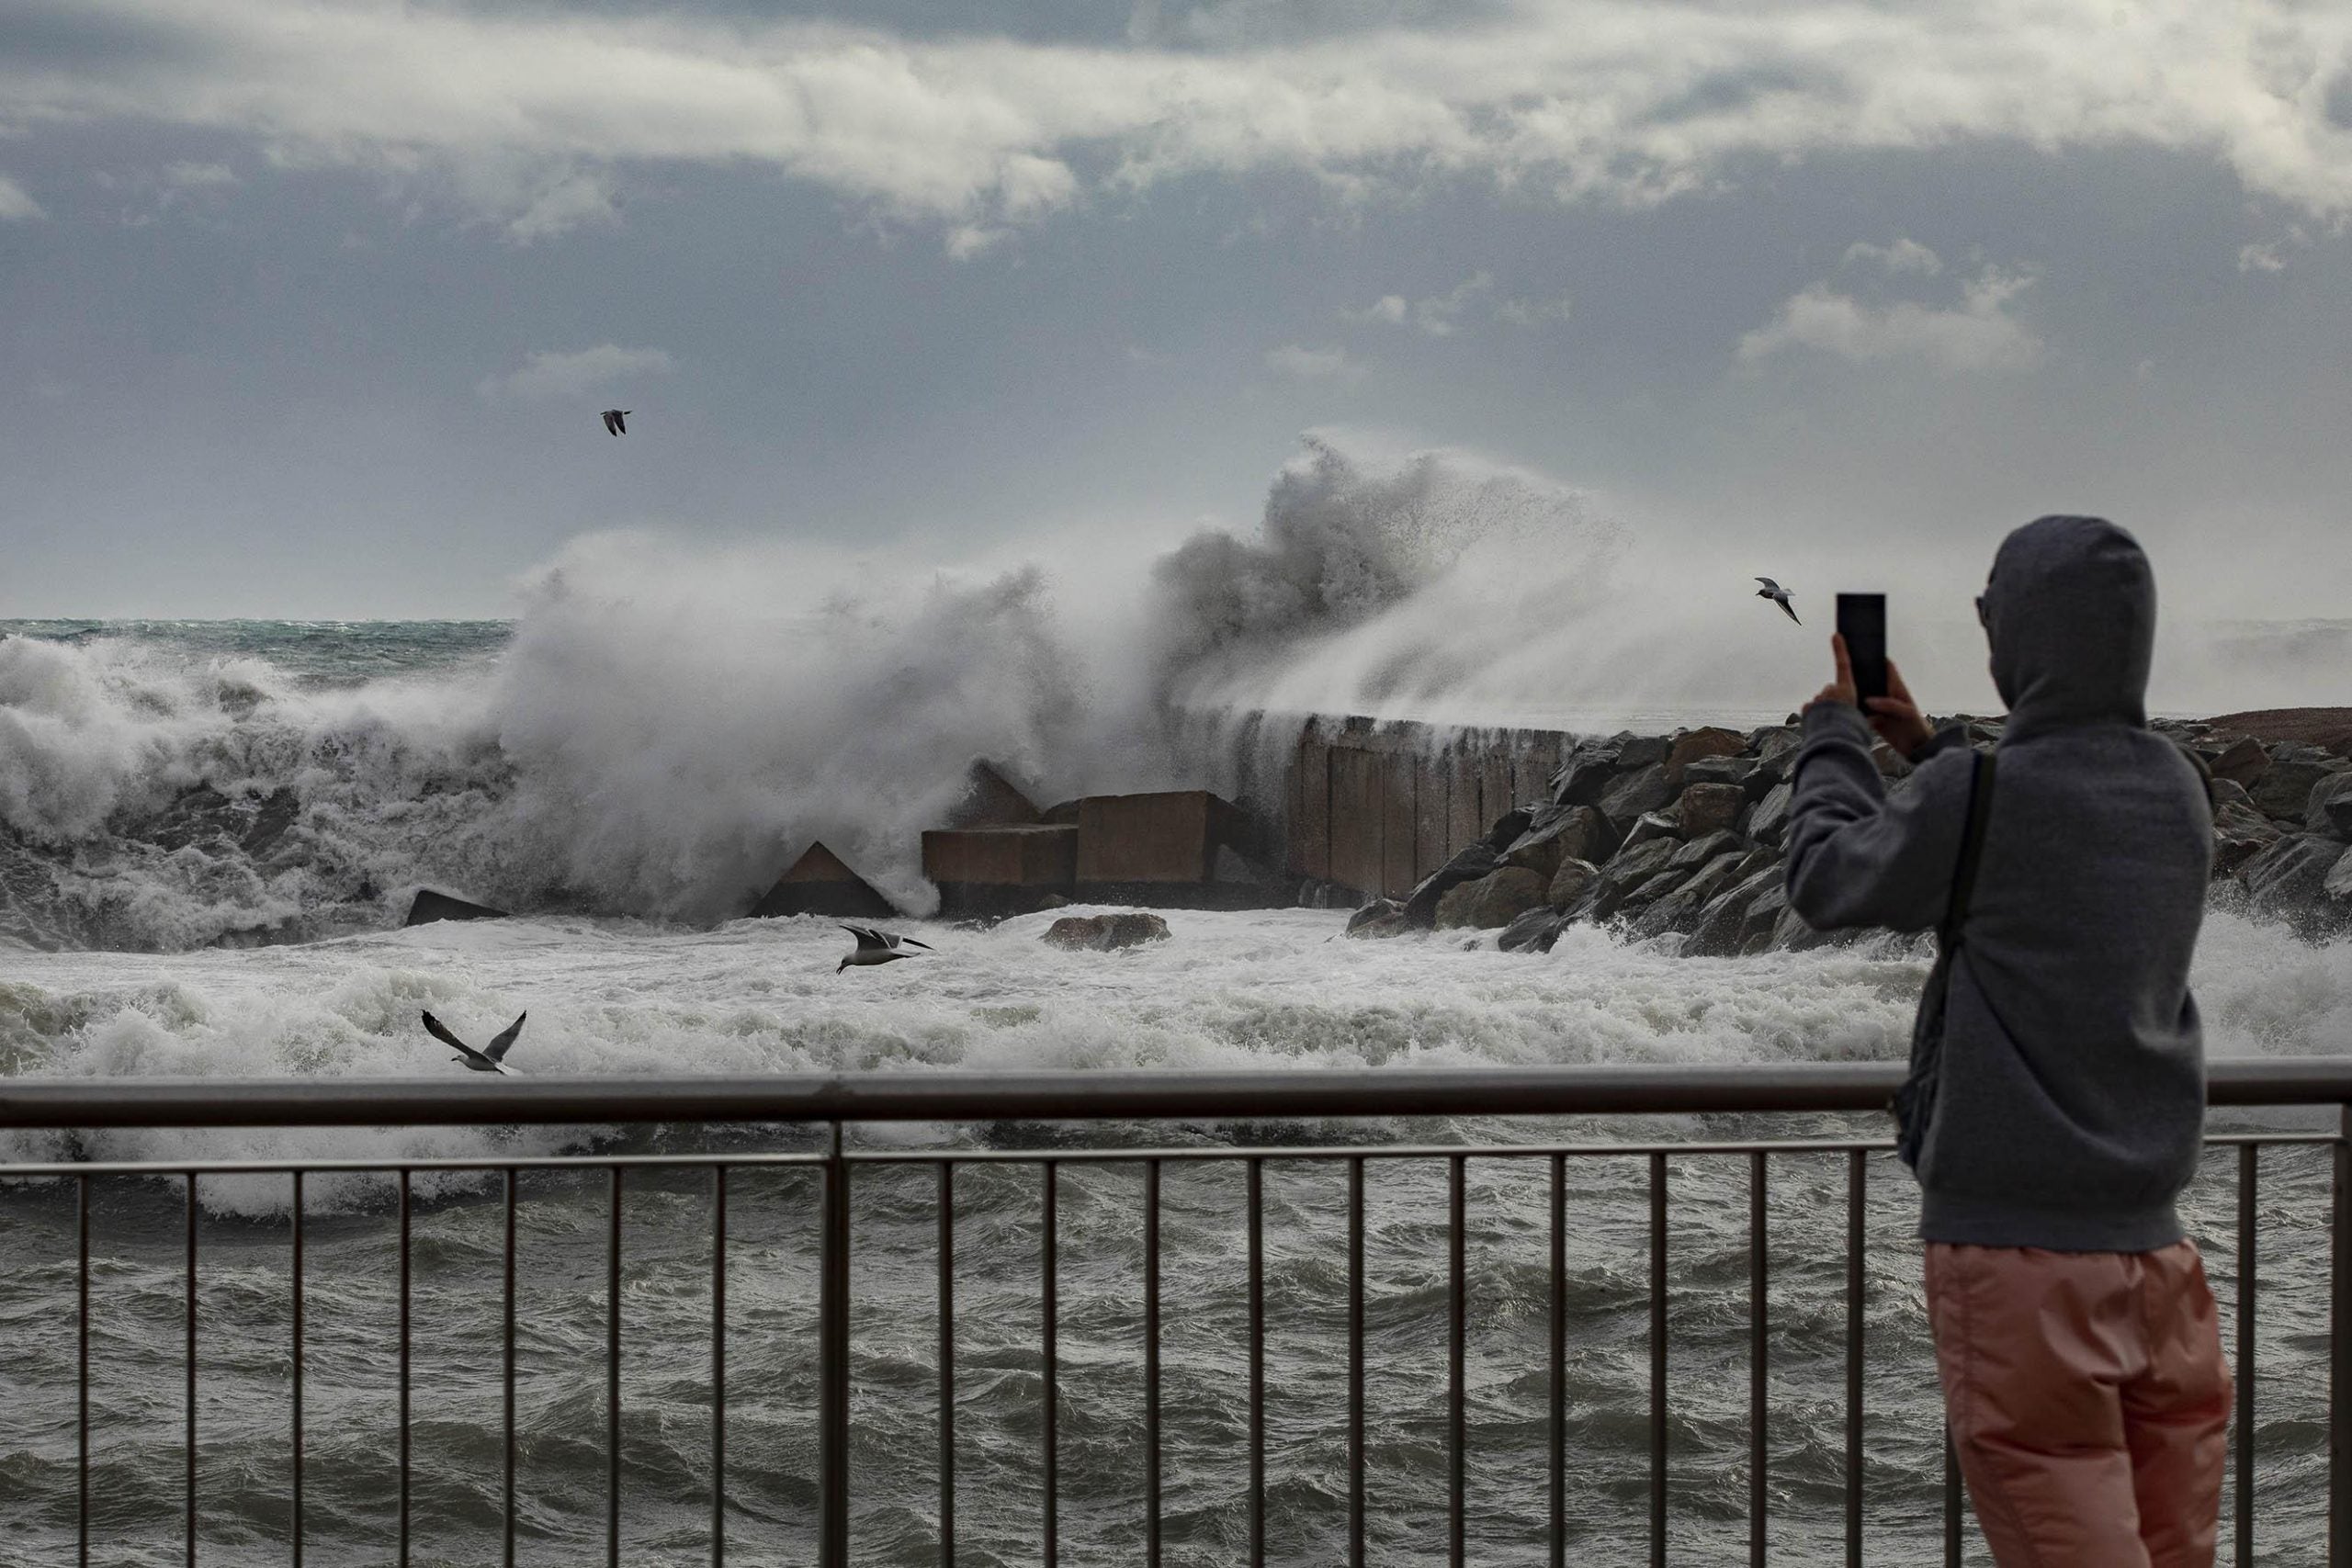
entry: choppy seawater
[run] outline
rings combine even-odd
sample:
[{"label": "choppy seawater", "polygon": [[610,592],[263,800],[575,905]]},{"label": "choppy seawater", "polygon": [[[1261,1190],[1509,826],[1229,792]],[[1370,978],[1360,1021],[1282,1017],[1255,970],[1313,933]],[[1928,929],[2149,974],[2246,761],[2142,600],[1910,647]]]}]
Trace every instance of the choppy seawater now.
[{"label": "choppy seawater", "polygon": [[[1899,944],[1697,962],[1576,930],[1550,954],[1506,954],[1464,936],[1349,942],[1330,912],[1170,913],[1167,944],[1111,956],[1044,948],[1035,918],[979,931],[929,924],[937,956],[837,976],[847,939],[824,920],[733,921],[710,887],[751,888],[808,832],[888,848],[975,754],[967,702],[936,706],[922,746],[858,740],[854,714],[785,711],[757,734],[692,695],[757,677],[751,664],[620,671],[593,638],[548,628],[518,651],[512,626],[47,624],[0,643],[0,1075],[391,1077],[458,1071],[415,1024],[424,1007],[476,1037],[530,1010],[514,1063],[526,1073],[1290,1067],[1896,1058],[1925,962]],[[286,1180],[219,1177],[201,1184],[199,1466],[205,1563],[286,1560],[290,1303]],[[92,1241],[96,1562],[181,1562],[182,1194],[168,1179],[100,1182]],[[309,1561],[388,1563],[395,1495],[393,1185],[387,1177],[313,1177],[308,1185]],[[814,1242],[810,1177],[740,1174],[729,1203],[728,1486],[732,1561],[805,1559],[814,1522]],[[502,1201],[494,1177],[416,1181],[414,1512],[418,1563],[497,1561]],[[519,1211],[520,1562],[593,1561],[602,1540],[605,1191],[602,1176],[525,1175]],[[624,1242],[625,1562],[707,1560],[707,1175],[630,1177]],[[1034,1562],[1038,1555],[1038,1173],[972,1169],[957,1187],[958,1533],[964,1562]],[[1138,1560],[1141,1483],[1140,1173],[1067,1167],[1059,1193],[1062,1551],[1070,1562]],[[933,1177],[925,1167],[859,1173],[856,1214],[856,1546],[861,1562],[935,1562]],[[1344,1547],[1345,1187],[1341,1167],[1276,1161],[1265,1168],[1270,1544],[1278,1562],[1331,1562]],[[1231,1562],[1244,1546],[1246,1360],[1242,1168],[1222,1165],[1166,1174],[1167,1497],[1171,1562]],[[1572,1164],[1568,1222],[1570,1516],[1577,1562],[1639,1562],[1645,1509],[1646,1220],[1639,1160]],[[1469,1165],[1471,1557],[1532,1561],[1544,1523],[1549,1196],[1540,1161]],[[1738,1158],[1673,1157],[1672,1522],[1678,1561],[1735,1559],[1747,1538],[1747,1167]],[[1425,1562],[1443,1550],[1445,1282],[1443,1167],[1374,1163],[1369,1181],[1369,1421],[1375,1560]],[[0,1198],[0,1562],[70,1561],[74,1518],[74,1201],[70,1184]],[[1771,1176],[1773,1542],[1793,1562],[1838,1560],[1843,1164],[1802,1156]],[[2309,1561],[2323,1515],[2325,1176],[2318,1155],[2282,1149],[2263,1165],[2259,1534],[2265,1561]],[[1904,1177],[1882,1159],[1871,1165],[1869,1562],[1936,1561],[1938,1429]],[[2352,942],[2321,947],[2217,913],[2195,976],[2215,1055],[2335,1054],[2352,1043]],[[704,1147],[678,1129],[615,1142],[580,1128],[0,1136],[0,1159],[408,1158]],[[1880,1130],[1868,1122],[1105,1129],[1125,1143],[1722,1135]],[[2189,1204],[2233,1331],[2234,1166],[2211,1160]],[[394,929],[409,890],[429,883],[535,912],[508,923]],[[293,803],[277,837],[254,849],[216,826],[266,796]],[[1026,1134],[866,1129],[866,1147],[1032,1142]],[[226,803],[189,829],[175,806],[199,788]]]}]

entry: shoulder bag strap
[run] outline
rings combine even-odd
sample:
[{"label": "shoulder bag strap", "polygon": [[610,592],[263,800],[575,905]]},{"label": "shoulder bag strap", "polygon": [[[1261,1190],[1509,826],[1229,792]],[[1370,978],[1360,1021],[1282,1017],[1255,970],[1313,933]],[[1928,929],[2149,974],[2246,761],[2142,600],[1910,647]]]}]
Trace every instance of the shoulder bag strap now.
[{"label": "shoulder bag strap", "polygon": [[1947,952],[1958,943],[1972,897],[1994,793],[1996,757],[1991,753],[1979,753],[1974,757],[1967,817],[1945,918],[1939,931],[1939,943]]}]

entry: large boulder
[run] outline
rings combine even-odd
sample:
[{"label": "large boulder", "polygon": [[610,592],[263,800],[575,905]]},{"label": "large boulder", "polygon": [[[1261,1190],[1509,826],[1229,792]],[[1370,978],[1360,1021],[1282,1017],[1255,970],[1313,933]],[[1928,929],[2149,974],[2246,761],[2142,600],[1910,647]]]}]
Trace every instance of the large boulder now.
[{"label": "large boulder", "polygon": [[1049,944],[1074,951],[1111,951],[1169,939],[1170,933],[1163,918],[1147,911],[1120,911],[1096,916],[1064,917],[1055,920],[1041,938]]},{"label": "large boulder", "polygon": [[1679,886],[1649,904],[1634,921],[1629,933],[1637,939],[1647,939],[1692,929],[1700,920],[1709,902],[1733,881],[1745,854],[1735,848],[1712,858]]},{"label": "large boulder", "polygon": [[1608,786],[1621,770],[1620,754],[1628,736],[1621,735],[1613,738],[1583,739],[1571,748],[1551,781],[1551,801],[1563,806],[1596,806]]},{"label": "large boulder", "polygon": [[1612,917],[1625,901],[1647,882],[1667,873],[1668,861],[1680,846],[1677,840],[1660,838],[1621,851],[1567,908],[1572,917],[1602,921]]},{"label": "large boulder", "polygon": [[1670,811],[1652,811],[1645,814],[1634,821],[1620,847],[1621,852],[1657,840],[1679,840],[1681,836],[1679,820]]},{"label": "large boulder", "polygon": [[2242,788],[2226,781],[2217,781],[2218,785],[2236,793],[2236,800],[2222,798],[2218,789],[2214,815],[2213,874],[2218,877],[2232,874],[2284,838],[2284,831],[2246,801]]},{"label": "large boulder", "polygon": [[2337,860],[2322,885],[2322,894],[2334,913],[2340,917],[2352,914],[2352,849],[2348,849]]},{"label": "large boulder", "polygon": [[1741,785],[1731,783],[1693,783],[1685,787],[1674,805],[1679,829],[1685,838],[1695,840],[1734,829],[1747,800]]},{"label": "large boulder", "polygon": [[1401,934],[1408,930],[1402,903],[1387,898],[1376,898],[1352,912],[1343,932],[1350,937],[1376,938]]},{"label": "large boulder", "polygon": [[1523,913],[1504,929],[1498,939],[1498,946],[1503,951],[1533,951],[1549,953],[1567,923],[1565,914],[1549,907],[1541,907]]},{"label": "large boulder", "polygon": [[2255,807],[2274,819],[2300,824],[2304,820],[2310,798],[2318,784],[2343,769],[2342,763],[2322,752],[2297,748],[2293,752],[2279,757],[2247,788]]},{"label": "large boulder", "polygon": [[2303,826],[2308,832],[2327,834],[2340,840],[2352,840],[2352,772],[2341,772],[2330,775],[2314,784],[2308,798]]},{"label": "large boulder", "polygon": [[1501,865],[1500,856],[1493,846],[1482,840],[1467,846],[1415,887],[1403,902],[1404,921],[1410,929],[1430,930],[1435,922],[1440,901],[1447,892],[1462,884],[1485,877]]},{"label": "large boulder", "polygon": [[1536,810],[1526,830],[1503,850],[1505,864],[1521,866],[1550,877],[1565,860],[1604,861],[1616,846],[1617,833],[1605,816],[1592,806],[1554,806]]},{"label": "large boulder", "polygon": [[1668,784],[1678,790],[1685,783],[1684,771],[1691,763],[1704,758],[1737,756],[1747,749],[1745,737],[1727,729],[1709,727],[1686,732],[1675,738],[1669,748],[1665,761]]},{"label": "large boulder", "polygon": [[2346,854],[2346,845],[2323,835],[2299,834],[2286,837],[2246,862],[2234,874],[2247,894],[2252,911],[2285,921],[2306,934],[2319,935],[2335,923],[2334,917],[2340,913],[2325,892],[2330,878]]},{"label": "large boulder", "polygon": [[1702,784],[1736,785],[1741,789],[1745,798],[1754,799],[1778,781],[1778,774],[1769,772],[1755,757],[1741,755],[1703,757],[1687,765],[1681,775],[1685,790]]},{"label": "large boulder", "polygon": [[1667,806],[1676,793],[1662,761],[1623,773],[1609,784],[1599,799],[1599,808],[1613,822],[1625,822]]},{"label": "large boulder", "polygon": [[1572,906],[1600,875],[1598,864],[1583,859],[1563,859],[1554,875],[1547,890],[1547,903],[1564,909]]},{"label": "large boulder", "polygon": [[1769,845],[1780,845],[1787,833],[1793,796],[1792,784],[1782,782],[1773,785],[1757,804],[1746,825],[1747,835],[1757,842]]},{"label": "large boulder", "polygon": [[1548,906],[1549,879],[1522,867],[1505,866],[1481,878],[1455,886],[1441,897],[1434,915],[1438,929],[1467,928],[1496,929],[1507,927],[1521,914]]},{"label": "large boulder", "polygon": [[1781,726],[1759,728],[1749,736],[1748,747],[1761,768],[1770,771],[1775,778],[1785,777],[1796,751],[1803,743],[1802,727]]},{"label": "large boulder", "polygon": [[1737,877],[1702,910],[1681,952],[1690,956],[1730,956],[1741,952],[1748,911],[1766,890],[1785,884],[1784,867],[1773,863]]},{"label": "large boulder", "polygon": [[2210,770],[2216,778],[2226,780],[2248,788],[2270,765],[2270,757],[2263,746],[2251,737],[2239,735],[2208,759]]}]

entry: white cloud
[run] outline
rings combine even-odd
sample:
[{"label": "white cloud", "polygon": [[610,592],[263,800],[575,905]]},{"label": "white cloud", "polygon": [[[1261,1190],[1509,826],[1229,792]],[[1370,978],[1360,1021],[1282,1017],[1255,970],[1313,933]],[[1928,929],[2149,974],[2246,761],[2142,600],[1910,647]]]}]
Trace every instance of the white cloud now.
[{"label": "white cloud", "polygon": [[1913,358],[1949,371],[2020,370],[2037,362],[2043,349],[2040,340],[2007,310],[2010,301],[2031,284],[2030,275],[1988,268],[1965,284],[1957,308],[1937,308],[1909,300],[1869,304],[1818,282],[1784,302],[1771,322],[1743,336],[1737,356],[1748,362],[1792,349],[1810,349],[1859,364]]},{"label": "white cloud", "polygon": [[2284,271],[2287,264],[2279,254],[2279,247],[2277,241],[2246,244],[2240,248],[2237,258],[2237,268],[2241,273],[2251,272],[2277,273]]},{"label": "white cloud", "polygon": [[1478,271],[1444,294],[1408,302],[1402,295],[1387,295],[1361,310],[1341,310],[1342,318],[1354,322],[1398,325],[1408,324],[1430,336],[1445,336],[1453,333],[1464,310],[1474,299],[1491,291],[1495,281],[1490,273]]},{"label": "white cloud", "polygon": [[518,245],[550,238],[585,225],[616,223],[619,216],[607,181],[604,177],[568,170],[547,181],[528,200],[526,206],[504,225],[506,235]]},{"label": "white cloud", "polygon": [[1860,262],[1872,263],[1892,274],[1913,273],[1933,276],[1942,271],[1941,260],[1933,250],[1907,238],[1897,238],[1891,245],[1882,246],[1860,241],[1849,247],[1840,265],[1850,265]]},{"label": "white cloud", "polygon": [[0,220],[20,220],[39,219],[46,216],[42,209],[14,179],[0,174]]},{"label": "white cloud", "polygon": [[607,343],[575,352],[533,351],[523,367],[508,375],[489,377],[478,384],[477,391],[486,399],[512,398],[526,400],[541,400],[582,395],[599,387],[630,377],[673,374],[676,367],[671,354],[657,348],[627,348]]},{"label": "white cloud", "polygon": [[241,183],[234,171],[225,164],[217,163],[202,164],[182,161],[167,164],[162,172],[161,184],[173,189],[192,190],[234,186]]},{"label": "white cloud", "polygon": [[107,40],[109,48],[0,55],[0,126],[21,131],[65,121],[111,118],[250,136],[279,164],[346,165],[435,177],[490,216],[537,235],[610,213],[584,186],[472,175],[482,167],[583,172],[659,164],[761,164],[837,189],[887,215],[969,225],[1031,220],[1088,198],[1187,175],[1299,171],[1360,195],[1473,177],[1539,197],[1651,203],[1740,182],[1754,169],[1827,152],[1933,150],[1975,141],[2041,148],[2152,147],[2226,164],[2249,189],[2331,220],[2352,213],[2352,139],[2328,117],[2324,65],[2345,53],[2342,8],[2278,0],[2116,7],[2091,0],[1979,0],[1968,5],[1858,6],[1846,0],[1761,0],[1740,6],[1645,0],[1512,0],[1444,29],[1389,27],[1160,46],[1150,6],[1138,6],[1132,46],[1093,47],[967,36],[922,40],[831,23],[739,21],[277,0],[17,0],[19,24]]},{"label": "white cloud", "polygon": [[1362,379],[1367,367],[1352,358],[1341,347],[1311,347],[1285,344],[1264,354],[1264,365],[1274,373],[1294,379],[1352,382]]},{"label": "white cloud", "polygon": [[1571,317],[1572,300],[1570,296],[1564,294],[1549,300],[1506,299],[1498,305],[1496,311],[1497,319],[1510,325],[1531,329],[1566,321]]}]

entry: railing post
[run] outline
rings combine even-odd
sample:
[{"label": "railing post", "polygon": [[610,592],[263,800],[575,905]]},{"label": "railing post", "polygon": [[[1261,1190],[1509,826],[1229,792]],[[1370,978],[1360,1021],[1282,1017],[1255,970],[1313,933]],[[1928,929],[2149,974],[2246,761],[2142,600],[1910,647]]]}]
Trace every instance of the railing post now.
[{"label": "railing post", "polygon": [[2329,1562],[2337,1568],[2352,1565],[2352,1413],[2346,1408],[2352,1398],[2352,1102],[2339,1107],[2339,1122],[2333,1156],[2331,1247],[2332,1253],[2329,1428]]},{"label": "railing post", "polygon": [[828,1155],[822,1169],[820,1258],[819,1348],[820,1416],[820,1520],[818,1561],[820,1568],[847,1568],[848,1553],[850,1212],[849,1165],[842,1157],[842,1125],[837,1121],[829,1123]]}]

